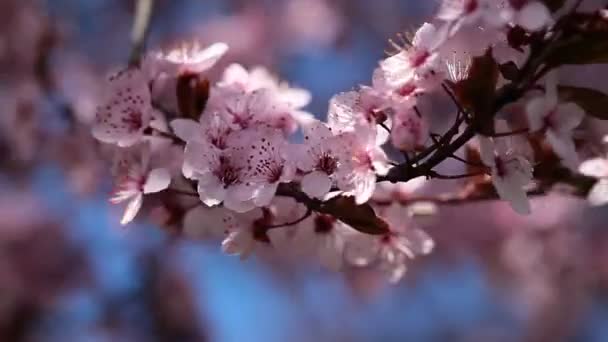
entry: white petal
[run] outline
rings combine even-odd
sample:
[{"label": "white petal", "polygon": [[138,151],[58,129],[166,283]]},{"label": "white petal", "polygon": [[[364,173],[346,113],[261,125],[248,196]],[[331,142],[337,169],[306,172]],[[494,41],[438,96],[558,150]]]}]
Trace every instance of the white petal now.
[{"label": "white petal", "polygon": [[521,9],[518,15],[518,23],[524,28],[530,31],[536,31],[548,25],[551,21],[551,14],[549,10],[545,5],[538,1],[532,1],[525,6]]},{"label": "white petal", "polygon": [[120,223],[123,225],[125,225],[132,221],[134,219],[141,207],[143,202],[143,194],[139,193],[141,194],[136,195],[128,204],[125,209],[125,211]]},{"label": "white petal", "polygon": [[321,198],[330,191],[332,185],[332,181],[326,173],[318,171],[313,171],[303,177],[301,183],[302,191],[311,197],[316,198]]},{"label": "white petal", "polygon": [[174,119],[170,124],[173,131],[180,139],[187,142],[193,140],[200,140],[202,137],[202,133],[200,124],[192,120],[188,119]]},{"label": "white petal", "polygon": [[540,130],[544,127],[545,123],[545,118],[548,114],[550,108],[547,107],[547,103],[545,97],[537,97],[529,101],[526,108],[526,112],[528,120],[529,127],[532,132]]},{"label": "white petal", "polygon": [[214,206],[219,204],[225,199],[226,195],[226,190],[220,182],[214,175],[210,174],[204,174],[199,178],[198,189],[197,189],[200,198],[203,203],[208,206]]},{"label": "white petal", "polygon": [[171,181],[171,177],[169,171],[163,168],[157,168],[150,171],[148,175],[145,183],[143,187],[143,192],[144,194],[159,192],[169,187]]},{"label": "white petal", "polygon": [[608,160],[603,158],[593,158],[595,159],[590,159],[583,162],[581,164],[579,167],[579,172],[586,176],[598,178],[608,177]]},{"label": "white petal", "polygon": [[211,237],[212,238],[217,238],[225,236],[226,232],[232,228],[234,218],[230,214],[225,208],[216,207],[214,208],[209,208],[202,206],[198,206],[185,213],[183,220],[183,231],[185,235],[191,238],[199,239]]},{"label": "white petal", "polygon": [[201,142],[191,141],[186,145],[184,155],[184,160],[188,165],[191,170],[201,173],[207,172],[219,164],[220,151],[212,145],[205,142]]},{"label": "white petal", "polygon": [[231,255],[240,255],[242,259],[250,255],[254,248],[255,242],[252,236],[248,232],[239,230],[231,233],[226,238],[222,243],[222,249],[224,253]]},{"label": "white petal", "polygon": [[239,84],[244,85],[248,82],[249,76],[248,72],[242,65],[234,63],[228,66],[225,70],[222,77],[222,83],[230,85],[235,84]]},{"label": "white petal", "polygon": [[433,47],[437,38],[437,31],[436,27],[432,24],[425,22],[417,31],[412,42],[413,46],[421,48],[429,49]]},{"label": "white petal", "polygon": [[416,228],[408,230],[407,234],[407,238],[408,244],[410,248],[415,254],[424,255],[429,254],[433,249],[435,245],[433,240],[427,233],[422,230]]},{"label": "white petal", "polygon": [[366,266],[373,262],[378,257],[378,244],[376,240],[378,238],[372,236],[359,233],[353,233],[353,236],[350,236],[346,242],[344,253],[345,259],[350,263],[356,266]]},{"label": "white petal", "polygon": [[357,176],[354,181],[354,186],[355,188],[353,192],[357,204],[363,204],[367,202],[371,197],[375,189],[376,181],[376,175],[372,172],[366,172],[365,174]]},{"label": "white petal", "polygon": [[557,125],[556,129],[563,132],[569,132],[573,130],[580,125],[585,116],[584,110],[574,103],[565,103],[560,105],[556,108],[555,117]]},{"label": "white petal", "polygon": [[508,177],[504,179],[493,174],[492,180],[496,190],[501,199],[509,202],[514,211],[522,215],[530,214],[531,210],[530,204],[525,191],[518,182],[508,178]]},{"label": "white petal", "polygon": [[238,213],[245,213],[254,209],[256,206],[252,198],[246,199],[239,198],[238,194],[233,191],[228,191],[224,200],[224,206],[229,209]]},{"label": "white petal", "polygon": [[599,206],[604,205],[608,203],[608,180],[602,179],[597,182],[593,187],[588,195],[588,199],[591,205],[595,206]]},{"label": "white petal", "polygon": [[565,166],[573,170],[576,170],[579,164],[579,160],[575,145],[571,137],[567,135],[563,134],[558,134],[552,130],[548,130],[546,134],[547,140],[556,154],[561,160],[564,165]]},{"label": "white petal", "polygon": [[201,72],[210,68],[227,52],[229,48],[227,44],[223,43],[215,43],[203,50],[203,51],[199,57],[200,62],[199,63],[198,68]]},{"label": "white petal", "polygon": [[256,193],[256,195],[253,199],[254,204],[259,207],[264,207],[270,205],[270,204],[276,193],[278,185],[278,183],[273,183],[260,187]]},{"label": "white petal", "polygon": [[493,141],[489,138],[482,136],[478,136],[479,148],[480,152],[480,156],[484,164],[491,167],[496,163],[495,159],[494,146]]}]

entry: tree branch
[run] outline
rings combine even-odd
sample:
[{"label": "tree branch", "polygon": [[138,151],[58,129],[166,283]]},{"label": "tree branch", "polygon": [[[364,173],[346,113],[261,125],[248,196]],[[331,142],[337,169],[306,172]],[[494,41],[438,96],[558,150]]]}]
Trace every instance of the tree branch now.
[{"label": "tree branch", "polygon": [[154,4],[154,0],[137,0],[134,16],[134,20],[131,35],[131,40],[132,46],[129,58],[129,66],[133,67],[135,66],[139,66],[141,61],[141,57],[144,51],[145,44],[150,30],[150,23],[153,11]]}]

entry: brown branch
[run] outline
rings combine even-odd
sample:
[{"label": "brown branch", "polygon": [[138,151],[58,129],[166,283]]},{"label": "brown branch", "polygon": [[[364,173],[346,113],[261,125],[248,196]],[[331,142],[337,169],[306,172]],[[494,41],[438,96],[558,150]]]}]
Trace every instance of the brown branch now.
[{"label": "brown branch", "polygon": [[313,212],[312,209],[308,208],[305,214],[301,217],[295,220],[288,222],[275,225],[267,226],[264,228],[271,229],[297,225],[311,216]]}]

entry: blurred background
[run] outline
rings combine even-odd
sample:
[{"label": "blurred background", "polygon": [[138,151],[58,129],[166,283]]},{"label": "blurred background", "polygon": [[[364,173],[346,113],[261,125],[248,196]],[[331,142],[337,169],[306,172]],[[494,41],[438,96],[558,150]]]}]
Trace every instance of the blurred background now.
[{"label": "blurred background", "polygon": [[[489,203],[443,208],[428,231],[438,243],[434,253],[413,262],[403,282],[389,286],[374,271],[352,268],[340,273],[330,273],[313,264],[261,257],[242,261],[222,254],[217,242],[190,241],[155,224],[164,214],[161,208],[149,207],[150,219],[123,228],[118,225],[121,209],[106,202],[111,188],[108,162],[102,159],[88,129],[105,75],[127,64],[134,1],[123,0],[0,0],[0,261],[0,341],[464,341],[608,341],[608,212],[603,208],[590,209],[580,200],[552,197],[534,201],[534,215],[518,217],[504,204]],[[148,48],[168,48],[195,41],[204,46],[217,41],[227,42],[231,48],[222,65],[237,61],[247,66],[263,65],[294,85],[311,90],[314,98],[308,110],[324,118],[331,95],[370,82],[372,70],[398,32],[411,31],[434,13],[439,1],[396,0],[157,0]],[[586,80],[590,72],[575,75]]]}]

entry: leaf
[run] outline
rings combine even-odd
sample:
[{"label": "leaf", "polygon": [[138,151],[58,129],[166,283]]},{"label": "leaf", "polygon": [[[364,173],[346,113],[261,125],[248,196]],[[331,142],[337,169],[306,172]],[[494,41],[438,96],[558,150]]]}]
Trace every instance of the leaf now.
[{"label": "leaf", "polygon": [[565,102],[574,102],[584,110],[589,115],[602,120],[608,120],[608,95],[598,90],[580,87],[566,86],[559,86],[558,89],[560,99]]},{"label": "leaf", "polygon": [[368,204],[357,205],[353,197],[338,196],[323,203],[320,211],[331,215],[360,232],[373,235],[381,235],[389,232],[388,224],[383,220],[377,217],[372,207]]},{"label": "leaf", "polygon": [[454,92],[461,105],[472,112],[476,115],[482,115],[490,113],[497,85],[499,73],[499,67],[492,55],[492,50],[490,47],[484,55],[473,58],[469,73],[467,78],[459,82],[454,85]]}]

